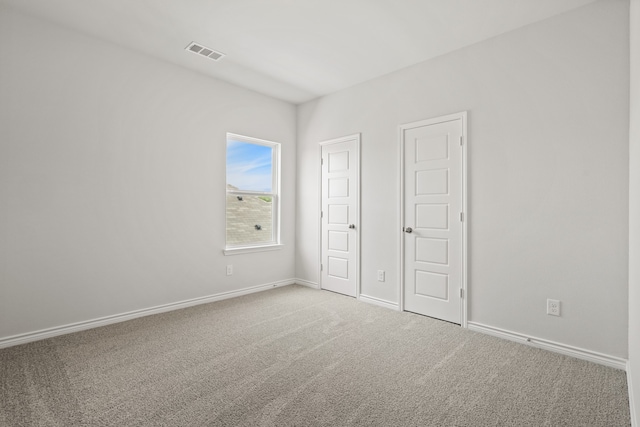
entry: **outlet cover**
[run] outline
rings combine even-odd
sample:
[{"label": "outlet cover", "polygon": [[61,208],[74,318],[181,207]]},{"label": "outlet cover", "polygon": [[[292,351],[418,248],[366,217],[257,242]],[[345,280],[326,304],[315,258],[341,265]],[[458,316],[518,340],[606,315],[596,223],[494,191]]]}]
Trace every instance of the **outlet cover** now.
[{"label": "outlet cover", "polygon": [[378,270],[377,273],[377,280],[381,282],[384,282],[385,280],[385,271],[383,270]]},{"label": "outlet cover", "polygon": [[233,275],[233,265],[227,265],[226,268],[226,275],[228,276]]},{"label": "outlet cover", "polygon": [[556,316],[560,316],[560,307],[561,303],[559,300],[547,299],[547,314],[550,315]]}]

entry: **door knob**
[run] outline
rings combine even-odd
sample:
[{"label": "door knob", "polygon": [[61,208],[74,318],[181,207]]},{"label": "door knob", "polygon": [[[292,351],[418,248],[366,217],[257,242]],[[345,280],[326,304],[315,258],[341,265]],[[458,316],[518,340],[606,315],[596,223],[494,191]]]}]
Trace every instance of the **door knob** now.
[{"label": "door knob", "polygon": [[411,227],[406,227],[405,230],[406,233],[412,233],[412,231],[413,231]]},{"label": "door knob", "polygon": [[355,229],[355,227],[356,229],[355,224],[350,224],[348,228],[353,229]]}]

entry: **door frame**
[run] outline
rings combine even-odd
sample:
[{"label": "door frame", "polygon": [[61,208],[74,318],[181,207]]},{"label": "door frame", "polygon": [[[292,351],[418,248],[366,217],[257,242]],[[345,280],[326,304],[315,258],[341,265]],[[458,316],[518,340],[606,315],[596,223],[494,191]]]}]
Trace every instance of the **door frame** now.
[{"label": "door frame", "polygon": [[345,142],[355,139],[355,156],[356,160],[355,176],[357,181],[355,187],[356,192],[355,197],[356,202],[355,213],[356,236],[354,241],[355,245],[355,272],[356,300],[360,299],[360,223],[360,183],[361,179],[360,166],[360,157],[361,133],[357,133],[350,135],[320,142],[318,146],[318,192],[319,200],[318,223],[318,264],[317,268],[318,278],[318,288],[322,291],[322,273],[321,269],[322,263],[322,238],[323,234],[321,213],[323,208],[322,203],[322,147],[327,145]]},{"label": "door frame", "polygon": [[405,292],[404,273],[405,260],[404,247],[405,232],[403,232],[404,222],[404,192],[405,188],[404,177],[404,160],[405,153],[403,135],[405,130],[450,121],[461,120],[462,130],[462,163],[461,167],[462,175],[462,252],[462,296],[460,302],[460,326],[467,329],[468,289],[468,277],[467,273],[468,257],[468,225],[469,219],[467,203],[467,148],[468,144],[467,121],[467,111],[461,112],[413,122],[402,124],[398,126],[399,166],[399,207],[398,218],[399,246],[398,275],[399,291],[398,298],[400,311],[405,311],[404,290]]}]

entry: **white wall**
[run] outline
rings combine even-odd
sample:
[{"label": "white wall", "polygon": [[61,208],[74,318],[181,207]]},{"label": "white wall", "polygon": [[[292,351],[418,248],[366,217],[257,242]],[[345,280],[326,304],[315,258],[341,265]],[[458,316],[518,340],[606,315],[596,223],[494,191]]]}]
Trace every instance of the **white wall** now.
[{"label": "white wall", "polygon": [[[0,338],[76,322],[292,278],[294,274],[294,237],[295,195],[295,106],[270,98],[14,12],[2,6],[0,10],[0,264]],[[225,135],[226,131],[282,142],[282,239],[286,249],[272,252],[224,257]],[[225,276],[225,264],[234,263],[234,276]]]},{"label": "white wall", "polygon": [[[362,293],[397,303],[397,124],[468,109],[470,142],[470,320],[622,357],[627,355],[627,213],[628,167],[626,145],[628,72],[627,1],[603,1],[369,82],[299,107],[298,201],[295,205],[295,109],[290,105],[25,16],[0,6],[0,327],[0,338],[293,277],[295,260],[297,277],[317,282],[317,142],[362,131]],[[298,250],[294,255],[294,229],[283,227],[283,251],[224,257],[224,133],[229,131],[283,142],[283,225],[296,221]],[[629,264],[629,352],[638,402],[639,306],[638,265]],[[631,132],[631,204],[630,259],[638,259],[638,175],[638,125]],[[548,296],[563,300],[563,318],[544,316],[544,301]],[[633,0],[633,34],[638,44],[638,0]],[[635,84],[631,115],[638,118],[637,76]],[[387,283],[376,282],[376,269],[387,270]],[[235,265],[233,277],[223,275],[227,262]],[[632,66],[639,68],[637,51]]]},{"label": "white wall", "polygon": [[[398,303],[398,154],[397,125],[465,110],[469,111],[469,254],[470,320],[622,358],[627,357],[628,187],[628,98],[629,81],[628,2],[604,0],[299,106],[298,119],[297,277],[317,282],[318,238],[318,142],[362,131],[361,286],[364,295]],[[562,318],[545,315],[546,298],[562,300]],[[387,270],[387,282],[376,282],[376,269]]]},{"label": "white wall", "polygon": [[628,364],[630,384],[629,392],[632,410],[634,409],[635,422],[634,426],[640,426],[640,0],[631,0],[630,7],[630,63],[631,67],[630,114],[630,136],[629,141],[630,155],[629,159],[630,173],[630,186],[629,190],[630,202],[629,217],[630,221],[629,240],[629,327],[628,331],[629,349],[629,360]]}]

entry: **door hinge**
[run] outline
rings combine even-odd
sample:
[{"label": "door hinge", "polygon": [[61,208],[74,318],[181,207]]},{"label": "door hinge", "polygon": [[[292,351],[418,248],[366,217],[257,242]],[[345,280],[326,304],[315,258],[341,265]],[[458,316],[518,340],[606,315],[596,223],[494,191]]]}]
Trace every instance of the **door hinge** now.
[{"label": "door hinge", "polygon": [[321,211],[321,218],[323,218],[323,211]]},{"label": "door hinge", "polygon": [[320,267],[320,271],[323,271],[323,264],[321,264]]},{"label": "door hinge", "polygon": [[460,146],[464,145],[463,144],[463,140],[464,142],[463,136],[460,136]]},{"label": "door hinge", "polygon": [[323,165],[323,158],[321,158],[321,165]]},{"label": "door hinge", "polygon": [[460,288],[460,298],[464,298],[464,289],[462,288]]},{"label": "door hinge", "polygon": [[464,213],[462,212],[460,212],[460,221],[463,222],[464,220]]}]

